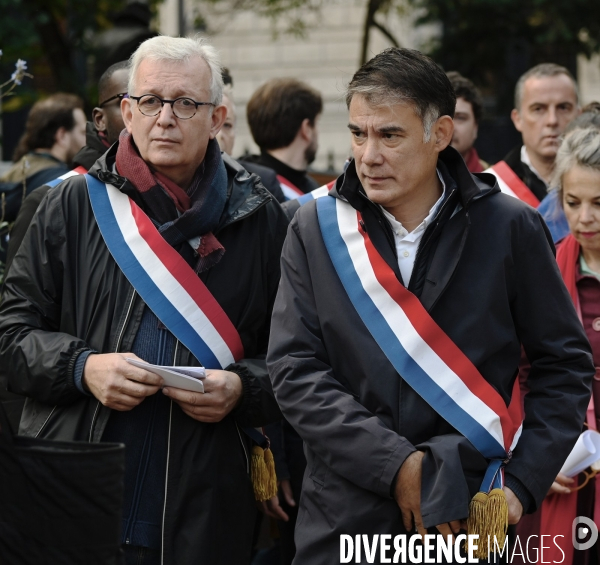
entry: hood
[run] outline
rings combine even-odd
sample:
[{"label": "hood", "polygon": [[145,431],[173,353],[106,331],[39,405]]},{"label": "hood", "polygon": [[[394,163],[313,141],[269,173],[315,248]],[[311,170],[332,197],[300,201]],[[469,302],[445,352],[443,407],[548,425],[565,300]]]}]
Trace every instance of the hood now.
[{"label": "hood", "polygon": [[[474,201],[500,191],[496,178],[492,173],[470,173],[461,155],[450,146],[440,153],[438,161],[456,183],[461,205],[466,208]],[[352,159],[343,175],[338,178],[335,186],[330,193],[333,197],[340,197],[349,201],[353,205],[363,199],[358,194],[366,195],[357,175],[354,159]]]},{"label": "hood", "polygon": [[[227,195],[227,201],[215,233],[232,223],[240,220],[249,215],[273,199],[270,193],[262,184],[257,176],[249,173],[239,164],[226,154],[222,152],[222,157],[226,169],[228,182]],[[98,157],[88,172],[103,182],[108,182],[139,203],[139,194],[135,188],[126,178],[114,173],[113,168],[118,147],[118,141]]]}]

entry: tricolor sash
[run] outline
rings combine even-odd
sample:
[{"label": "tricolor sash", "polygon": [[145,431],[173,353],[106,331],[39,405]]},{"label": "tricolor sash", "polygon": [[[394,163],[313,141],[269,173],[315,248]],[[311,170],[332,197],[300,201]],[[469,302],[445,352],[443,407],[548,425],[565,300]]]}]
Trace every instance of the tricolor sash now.
[{"label": "tricolor sash", "polygon": [[331,189],[335,184],[335,180],[297,198],[299,204],[302,206],[310,201],[314,199],[320,198],[327,195]]},{"label": "tricolor sash", "polygon": [[86,174],[87,170],[82,166],[78,166],[72,170],[46,183],[46,186],[52,188],[56,186],[68,178],[82,174]]},{"label": "tricolor sash", "polygon": [[283,193],[287,200],[291,200],[296,199],[304,195],[304,192],[297,187],[287,179],[281,175],[277,175],[277,178],[280,184]]},{"label": "tricolor sash", "polygon": [[540,201],[529,188],[516,174],[505,161],[500,161],[483,172],[495,174],[501,191],[521,200],[535,208],[539,207]]},{"label": "tricolor sash", "polygon": [[164,240],[150,219],[135,202],[112,185],[103,183],[91,175],[85,174],[90,200],[95,218],[104,240],[113,258],[126,277],[147,305],[161,321],[192,353],[204,367],[216,369],[222,369],[243,357],[243,346],[236,328],[213,296],[196,274],[175,249]]},{"label": "tricolor sash", "polygon": [[361,214],[344,201],[332,198],[319,198],[317,202],[317,214],[324,242],[335,269],[353,305],[376,342],[402,378],[442,417],[469,440],[482,455],[491,461],[481,489],[484,493],[503,485],[502,462],[507,459],[518,440],[521,430],[521,412],[518,378],[515,382],[512,400],[508,408],[501,396],[484,378],[474,365],[430,316],[417,297],[402,285],[391,268],[380,255],[361,225]]}]

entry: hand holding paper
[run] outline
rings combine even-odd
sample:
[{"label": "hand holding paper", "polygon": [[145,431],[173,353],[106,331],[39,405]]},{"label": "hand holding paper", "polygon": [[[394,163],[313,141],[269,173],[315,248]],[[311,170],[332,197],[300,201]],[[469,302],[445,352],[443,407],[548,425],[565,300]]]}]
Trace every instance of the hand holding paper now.
[{"label": "hand holding paper", "polygon": [[203,382],[205,394],[199,394],[195,392],[168,387],[163,388],[163,393],[179,404],[184,413],[200,422],[214,423],[219,422],[233,410],[241,401],[243,389],[240,377],[236,374],[229,371],[209,369]]},{"label": "hand holding paper", "polygon": [[162,378],[164,386],[203,393],[204,387],[201,379],[205,379],[206,373],[204,367],[190,367],[162,366],[150,364],[133,358],[126,358],[127,362],[135,366],[158,375]]}]

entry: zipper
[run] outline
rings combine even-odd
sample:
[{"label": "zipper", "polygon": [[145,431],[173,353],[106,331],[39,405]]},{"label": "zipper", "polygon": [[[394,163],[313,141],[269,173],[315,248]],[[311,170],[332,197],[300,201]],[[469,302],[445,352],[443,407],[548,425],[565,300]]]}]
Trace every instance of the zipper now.
[{"label": "zipper", "polygon": [[[430,230],[427,230],[422,239],[417,250],[417,252],[414,263],[413,265],[417,266],[419,259],[422,254],[422,251],[430,240],[437,227],[437,222],[448,205],[448,203],[455,193],[456,189],[454,189],[448,196],[435,216],[430,225],[434,228]],[[407,290],[410,285],[410,280],[406,284]],[[414,272],[414,266],[412,271]],[[412,272],[411,277],[412,279]]]},{"label": "zipper", "polygon": [[[165,489],[162,520],[161,533],[161,565],[164,565],[164,544],[165,520],[167,499],[169,464],[171,437],[172,409],[173,401],[170,400],[169,418],[167,452],[167,461],[165,477]],[[177,338],[173,358],[173,366],[176,366],[177,353],[179,344],[179,340]]]},{"label": "zipper", "polygon": [[44,429],[46,426],[51,417],[56,410],[57,406],[54,406],[49,414],[43,423],[41,427],[35,435],[34,438],[38,438],[38,437]]},{"label": "zipper", "polygon": [[[136,291],[133,290],[132,294],[123,324],[118,334],[117,340],[114,349],[115,354],[119,350],[124,334],[125,329],[129,320],[132,310],[136,295]],[[97,401],[96,407],[95,409],[90,427],[88,442],[92,442],[93,433],[98,413],[101,405],[100,401]]]},{"label": "zipper", "polygon": [[247,474],[250,474],[250,462],[247,450],[238,426],[237,422],[235,422],[235,424],[239,439],[243,449],[246,461],[246,464]]}]

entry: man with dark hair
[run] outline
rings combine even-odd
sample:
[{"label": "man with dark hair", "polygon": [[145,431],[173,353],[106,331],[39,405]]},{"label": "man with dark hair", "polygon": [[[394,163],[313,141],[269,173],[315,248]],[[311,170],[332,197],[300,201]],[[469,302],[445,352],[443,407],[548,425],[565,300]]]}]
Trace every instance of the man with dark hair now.
[{"label": "man with dark hair", "polygon": [[454,117],[454,131],[451,144],[462,156],[470,172],[481,172],[490,165],[480,159],[474,146],[478,133],[478,127],[482,117],[483,107],[480,93],[476,86],[468,79],[453,70],[447,74],[456,95],[456,105]]},{"label": "man with dark hair", "polygon": [[291,78],[278,78],[267,82],[253,94],[247,106],[247,117],[252,135],[261,152],[260,156],[252,156],[245,158],[243,162],[257,163],[275,170],[285,196],[288,200],[297,198],[319,186],[306,172],[307,167],[314,161],[318,147],[318,135],[317,122],[323,107],[321,95],[307,84]]},{"label": "man with dark hair", "polygon": [[[223,93],[223,104],[227,110],[227,115],[223,126],[216,139],[222,151],[232,156],[235,139],[235,134],[237,117],[235,103],[233,96],[232,79],[229,73],[223,73],[224,86]],[[284,202],[286,199],[282,191],[281,186],[273,169],[254,163],[248,161],[244,161],[237,159],[248,172],[253,173],[260,177],[263,184],[279,202]]]},{"label": "man with dark hair", "polygon": [[511,150],[504,159],[487,170],[496,176],[501,190],[526,202],[535,207],[546,197],[561,136],[567,126],[580,112],[578,89],[574,78],[566,68],[552,63],[544,63],[531,68],[519,78],[515,88],[515,106],[511,113],[511,118],[517,130],[522,134],[523,144]]},{"label": "man with dark hair", "polygon": [[25,131],[20,139],[13,156],[14,164],[3,176],[0,180],[4,182],[26,182],[28,192],[67,171],[75,155],[85,143],[85,115],[83,111],[83,100],[74,94],[57,93],[34,104],[29,113],[25,127]]},{"label": "man with dark hair", "polygon": [[[86,143],[73,158],[73,171],[80,174],[87,172],[109,147],[118,140],[118,137],[124,126],[120,108],[120,103],[127,91],[128,71],[128,63],[124,61],[109,67],[101,77],[98,85],[99,105],[93,109],[92,114],[93,123],[87,122],[86,127]],[[16,253],[36,211],[43,198],[51,187],[56,185],[63,178],[57,175],[45,184],[36,189],[24,200],[16,219],[11,229],[8,245],[6,264],[7,271]]]},{"label": "man with dark hair", "polygon": [[[285,417],[304,440],[307,462],[296,532],[296,564],[328,565],[344,555],[345,562],[359,561],[365,536],[372,551],[376,534],[392,537],[408,533],[452,535],[463,529],[480,536],[476,556],[487,558],[487,532],[503,547],[506,522],[516,524],[523,512],[533,511],[542,500],[579,435],[590,395],[590,385],[594,371],[589,345],[557,269],[551,244],[538,212],[501,192],[491,175],[471,176],[458,152],[450,146],[456,100],[450,80],[432,60],[415,50],[391,48],[373,58],[357,71],[346,90],[353,160],[334,189],[299,208],[291,224],[282,254],[280,286],[273,313],[267,362],[276,397]],[[523,422],[516,378],[522,346],[532,363]]]}]

